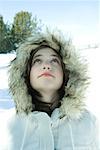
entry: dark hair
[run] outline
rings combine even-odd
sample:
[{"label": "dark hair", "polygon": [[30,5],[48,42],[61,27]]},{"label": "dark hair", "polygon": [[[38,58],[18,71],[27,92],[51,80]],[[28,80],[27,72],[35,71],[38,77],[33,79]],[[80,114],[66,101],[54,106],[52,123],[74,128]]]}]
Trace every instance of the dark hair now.
[{"label": "dark hair", "polygon": [[63,83],[59,90],[58,89],[59,100],[63,100],[62,99],[65,93],[65,85],[67,84],[69,77],[69,71],[65,69],[65,65],[62,60],[62,56],[53,48],[47,45],[41,45],[39,46],[35,49],[32,50],[30,54],[30,57],[27,63],[25,75],[24,78],[25,76],[25,82],[27,86],[28,92],[32,97],[32,102],[34,105],[35,101],[40,100],[38,99],[42,97],[40,93],[34,89],[32,87],[30,81],[30,71],[32,66],[32,62],[34,54],[39,50],[44,48],[48,48],[52,49],[57,53],[60,58],[63,71]]}]

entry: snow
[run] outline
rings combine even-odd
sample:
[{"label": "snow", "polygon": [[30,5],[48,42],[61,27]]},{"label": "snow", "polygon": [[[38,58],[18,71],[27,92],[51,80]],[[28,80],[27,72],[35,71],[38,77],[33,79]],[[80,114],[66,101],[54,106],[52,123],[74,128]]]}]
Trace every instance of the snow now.
[{"label": "snow", "polygon": [[88,69],[89,75],[91,79],[90,81],[91,83],[87,92],[87,105],[89,110],[92,111],[100,120],[100,99],[99,101],[100,97],[99,95],[100,89],[99,85],[100,83],[100,72],[99,68],[100,60],[100,53],[99,48],[92,48],[88,49],[85,49],[83,53],[84,53],[85,57],[86,57],[89,64],[89,68]]},{"label": "snow", "polygon": [[3,89],[8,88],[8,83],[7,85],[8,79],[7,74],[8,68],[10,61],[14,59],[15,58],[15,54],[0,54],[0,89]]},{"label": "snow", "polygon": [[11,60],[13,60],[15,58],[15,54],[14,53],[12,54],[0,54],[0,112],[4,112],[4,110],[7,110],[14,107],[14,102],[12,101],[11,96],[8,90],[8,75],[7,77],[9,65]]},{"label": "snow", "polygon": [[15,54],[14,53],[12,54],[0,54],[0,67],[2,67],[7,66],[10,62],[12,60],[15,58]]}]

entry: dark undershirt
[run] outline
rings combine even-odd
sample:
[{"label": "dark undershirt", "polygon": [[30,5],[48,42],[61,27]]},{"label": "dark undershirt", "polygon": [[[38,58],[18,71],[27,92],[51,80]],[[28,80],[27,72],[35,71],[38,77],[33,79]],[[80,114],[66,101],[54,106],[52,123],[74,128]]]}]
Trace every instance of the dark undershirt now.
[{"label": "dark undershirt", "polygon": [[50,117],[55,108],[59,108],[61,106],[61,102],[60,101],[56,101],[52,103],[48,103],[37,100],[34,102],[35,106],[35,111],[37,111],[46,112]]}]

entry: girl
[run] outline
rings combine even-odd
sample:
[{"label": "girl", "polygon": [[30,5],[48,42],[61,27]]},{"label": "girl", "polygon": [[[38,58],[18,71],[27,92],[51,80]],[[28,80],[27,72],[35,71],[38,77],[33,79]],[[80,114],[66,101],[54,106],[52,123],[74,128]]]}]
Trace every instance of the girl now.
[{"label": "girl", "polygon": [[10,121],[8,129],[9,129],[9,142],[5,150],[99,150],[99,143],[97,133],[96,120],[94,116],[85,108],[84,97],[84,93],[86,88],[88,84],[88,79],[86,71],[86,65],[69,41],[63,39],[61,35],[57,35],[53,33],[49,33],[43,34],[30,39],[19,47],[17,51],[16,57],[11,63],[9,81],[9,85],[12,96],[15,102],[16,109],[16,113],[11,121]]}]

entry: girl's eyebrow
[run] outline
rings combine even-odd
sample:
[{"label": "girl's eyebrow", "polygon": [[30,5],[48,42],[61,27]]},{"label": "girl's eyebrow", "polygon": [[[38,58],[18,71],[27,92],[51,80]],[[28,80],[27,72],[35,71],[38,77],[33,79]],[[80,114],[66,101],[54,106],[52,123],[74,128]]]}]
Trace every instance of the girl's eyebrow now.
[{"label": "girl's eyebrow", "polygon": [[55,57],[59,59],[61,62],[61,59],[59,55],[57,54],[52,54],[51,56]]},{"label": "girl's eyebrow", "polygon": [[37,55],[36,55],[32,58],[34,59],[43,55],[39,54]]},{"label": "girl's eyebrow", "polygon": [[55,54],[50,55],[58,58],[59,58],[59,56]]}]

